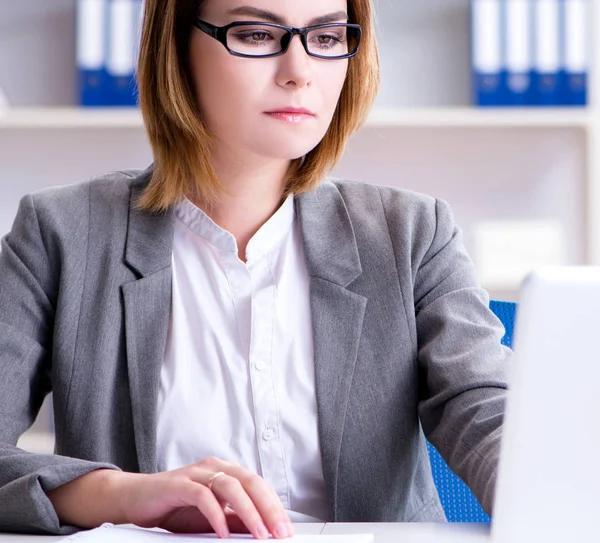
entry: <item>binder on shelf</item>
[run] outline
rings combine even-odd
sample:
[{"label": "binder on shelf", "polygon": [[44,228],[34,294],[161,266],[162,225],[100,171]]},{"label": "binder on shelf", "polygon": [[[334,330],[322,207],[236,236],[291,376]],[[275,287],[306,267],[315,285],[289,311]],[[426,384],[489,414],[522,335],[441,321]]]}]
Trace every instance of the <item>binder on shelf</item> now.
[{"label": "binder on shelf", "polygon": [[503,73],[502,16],[502,7],[501,0],[471,0],[472,59],[474,103],[482,107],[506,105],[506,97]]},{"label": "binder on shelf", "polygon": [[505,5],[505,23],[504,27],[506,64],[506,91],[507,105],[520,106],[530,106],[535,104],[535,97],[533,93],[533,73],[532,50],[533,29],[532,20],[532,0],[506,0]]},{"label": "binder on shelf", "polygon": [[108,80],[109,103],[113,106],[127,106],[132,107],[137,105],[137,85],[135,77],[135,65],[136,53],[138,46],[137,41],[139,18],[139,0],[109,0],[108,21],[107,74]]},{"label": "binder on shelf", "polygon": [[139,58],[140,49],[141,41],[141,36],[143,25],[143,20],[145,5],[145,0],[135,0],[135,18],[134,37],[136,46],[134,56],[134,72],[137,78],[137,66]]},{"label": "binder on shelf", "polygon": [[588,31],[591,12],[589,0],[564,0],[564,51],[562,81],[562,104],[568,106],[587,106],[588,71],[589,54],[588,45],[589,35]]},{"label": "binder on shelf", "polygon": [[85,107],[104,106],[109,100],[107,93],[107,77],[105,69],[106,49],[107,0],[77,0],[76,9],[76,63],[78,86],[78,100],[80,105]]},{"label": "binder on shelf", "polygon": [[533,77],[534,83],[535,101],[538,106],[560,106],[562,101],[562,81],[561,60],[562,38],[561,9],[560,0],[534,0],[534,19],[535,35],[534,58],[534,73]]}]

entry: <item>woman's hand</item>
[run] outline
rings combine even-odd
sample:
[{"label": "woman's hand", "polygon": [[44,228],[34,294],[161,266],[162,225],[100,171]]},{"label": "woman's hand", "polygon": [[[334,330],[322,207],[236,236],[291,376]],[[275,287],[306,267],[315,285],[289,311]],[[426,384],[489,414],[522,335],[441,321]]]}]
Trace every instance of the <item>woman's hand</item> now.
[{"label": "woman's hand", "polygon": [[96,527],[105,522],[135,524],[142,527],[159,527],[174,532],[200,533],[215,532],[222,538],[228,537],[230,532],[250,532],[256,539],[265,539],[271,534],[278,539],[293,536],[293,529],[286,512],[274,490],[260,477],[237,464],[212,457],[176,470],[154,474],[137,474],[108,470],[99,470],[92,472],[49,492],[48,496],[62,523],[87,528]]},{"label": "woman's hand", "polygon": [[[197,533],[215,531],[221,538],[228,537],[230,532],[250,532],[256,539],[268,538],[269,532],[278,539],[293,536],[293,529],[286,512],[274,490],[259,476],[234,463],[226,462],[213,457],[177,470],[148,475],[138,475],[125,484],[121,498],[121,507],[128,522],[144,527],[159,527],[174,532],[190,532]],[[207,487],[212,477],[219,472],[224,472],[212,481],[211,490]]]}]

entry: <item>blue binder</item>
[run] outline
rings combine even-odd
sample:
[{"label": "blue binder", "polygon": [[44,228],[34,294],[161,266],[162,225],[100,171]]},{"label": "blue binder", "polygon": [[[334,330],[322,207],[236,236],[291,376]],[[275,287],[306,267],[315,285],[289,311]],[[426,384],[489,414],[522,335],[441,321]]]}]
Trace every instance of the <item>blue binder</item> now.
[{"label": "blue binder", "polygon": [[534,106],[535,100],[533,93],[533,61],[532,57],[533,23],[533,5],[531,0],[507,0],[504,5],[505,13],[505,32],[506,88],[508,105],[519,106]]},{"label": "blue binder", "polygon": [[535,0],[534,12],[535,26],[534,69],[534,86],[537,106],[560,106],[562,101],[561,94],[561,47],[562,37],[561,26],[561,5],[560,0]]},{"label": "blue binder", "polygon": [[134,36],[136,47],[135,45],[134,62],[134,74],[137,80],[137,68],[139,57],[141,42],[141,37],[143,25],[143,21],[145,5],[145,0],[134,0],[135,4]]},{"label": "blue binder", "polygon": [[587,106],[588,64],[589,54],[588,50],[589,24],[591,13],[590,0],[564,0],[564,50],[562,80],[562,104],[568,106]]},{"label": "blue binder", "polygon": [[139,0],[109,0],[108,21],[107,73],[108,77],[109,99],[109,105],[116,106],[132,107],[137,105],[137,86],[135,78],[135,66],[136,52],[138,48],[137,37],[137,29],[139,21]]},{"label": "blue binder", "polygon": [[502,5],[501,0],[471,0],[472,57],[473,87],[474,104],[483,107],[506,105],[507,102],[502,67],[503,63],[502,28]]},{"label": "blue binder", "polygon": [[107,91],[107,77],[105,69],[106,49],[107,0],[77,0],[76,9],[76,18],[77,22],[76,31],[76,54],[77,92],[79,105],[86,107],[104,106],[108,100]]}]

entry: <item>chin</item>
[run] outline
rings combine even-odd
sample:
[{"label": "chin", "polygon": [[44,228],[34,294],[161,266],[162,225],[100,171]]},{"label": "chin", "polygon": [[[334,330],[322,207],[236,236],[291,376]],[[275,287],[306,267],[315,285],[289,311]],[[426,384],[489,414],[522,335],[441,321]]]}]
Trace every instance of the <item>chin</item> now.
[{"label": "chin", "polygon": [[309,143],[303,142],[290,143],[284,146],[281,141],[275,142],[270,146],[261,145],[261,149],[253,149],[257,154],[274,159],[285,160],[294,160],[303,157],[315,148],[318,144],[320,140],[318,141]]}]

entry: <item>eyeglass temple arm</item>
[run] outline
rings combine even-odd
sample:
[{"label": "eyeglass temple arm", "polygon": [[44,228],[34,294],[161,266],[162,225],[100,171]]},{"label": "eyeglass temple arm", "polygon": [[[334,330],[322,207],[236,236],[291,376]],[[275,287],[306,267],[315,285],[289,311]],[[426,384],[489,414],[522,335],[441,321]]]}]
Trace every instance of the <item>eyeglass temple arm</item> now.
[{"label": "eyeglass temple arm", "polygon": [[215,26],[205,22],[198,18],[196,21],[196,26],[201,30],[213,37],[218,39],[218,27]]}]

